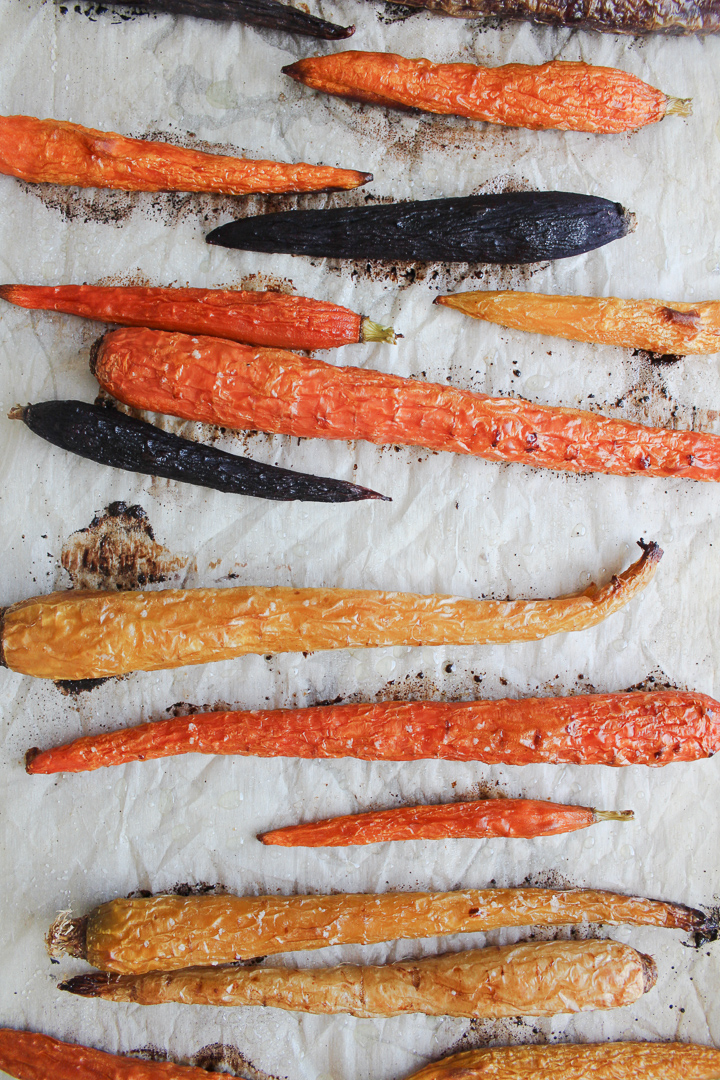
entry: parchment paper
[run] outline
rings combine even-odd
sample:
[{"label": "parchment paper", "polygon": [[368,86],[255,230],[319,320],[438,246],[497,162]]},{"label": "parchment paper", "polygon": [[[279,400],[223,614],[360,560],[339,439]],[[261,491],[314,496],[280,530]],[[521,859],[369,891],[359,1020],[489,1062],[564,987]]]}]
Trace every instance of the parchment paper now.
[{"label": "parchment paper", "polygon": [[[106,469],[54,450],[17,423],[0,422],[0,604],[72,584],[59,562],[63,544],[114,500],[142,506],[160,544],[184,559],[165,585],[282,584],[396,589],[503,597],[550,597],[611,576],[637,557],[637,538],[656,539],[666,551],[655,580],[642,597],[595,629],[526,645],[256,657],[200,668],[133,676],[78,694],[2,671],[2,881],[0,1021],[117,1052],[152,1046],[184,1061],[214,1043],[236,1047],[255,1071],[297,1080],[393,1080],[454,1049],[519,1040],[673,1038],[720,1044],[719,949],[687,949],[676,932],[620,928],[596,930],[655,955],[659,985],[630,1009],[496,1024],[417,1016],[383,1021],[300,1016],[275,1010],[118,1006],[57,993],[58,976],[84,969],[78,960],[51,967],[42,936],[60,908],[79,914],[114,896],[204,882],[248,893],[337,890],[440,889],[547,882],[616,889],[696,904],[714,904],[718,890],[718,767],[714,761],[665,768],[485,767],[479,764],[306,762],[190,756],[76,776],[27,777],[21,764],[25,749],[166,715],[176,703],[245,707],[398,696],[451,698],[602,691],[665,683],[718,694],[718,487],[685,481],[572,476],[416,450],[227,434],[218,444],[284,466],[356,480],[392,495],[392,504],[284,505],[212,493]],[[0,0],[0,109],[283,160],[321,162],[374,171],[375,182],[357,194],[274,200],[113,194],[30,186],[0,176],[0,274],[5,281],[279,286],[340,303],[396,326],[405,336],[397,348],[356,346],[325,354],[328,359],[660,424],[720,431],[720,370],[716,356],[656,368],[624,351],[507,332],[431,306],[437,291],[486,286],[687,300],[717,298],[720,285],[718,214],[720,40],[615,37],[512,25],[487,27],[355,0],[313,3],[312,11],[359,28],[351,42],[334,45],[267,31],[163,17],[120,16],[33,0]],[[377,198],[437,197],[511,188],[564,189],[616,198],[639,216],[635,234],[584,257],[527,269],[357,266],[207,248],[204,234],[236,213]],[[619,65],[673,95],[694,98],[695,112],[626,136],[528,132],[360,106],[316,94],[282,76],[280,67],[302,56],[344,47],[395,51],[440,61],[541,62],[556,57]],[[468,797],[475,793],[550,798],[636,812],[636,821],[545,840],[422,842],[325,851],[263,849],[254,835],[277,825],[373,807]],[[86,360],[100,325],[3,306],[0,312],[0,414],[18,402],[96,395]],[[383,960],[483,944],[480,936],[328,950],[279,958],[290,965]],[[488,935],[492,943],[528,936],[519,932]],[[198,436],[199,427],[162,423]]]}]

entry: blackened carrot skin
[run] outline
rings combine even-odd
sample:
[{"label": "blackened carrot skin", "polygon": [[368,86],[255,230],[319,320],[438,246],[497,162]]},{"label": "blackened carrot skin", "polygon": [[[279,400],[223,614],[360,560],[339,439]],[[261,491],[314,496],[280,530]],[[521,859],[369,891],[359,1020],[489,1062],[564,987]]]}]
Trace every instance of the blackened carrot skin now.
[{"label": "blackened carrot skin", "polygon": [[599,197],[563,192],[518,192],[325,210],[299,210],[258,215],[230,222],[212,231],[206,238],[208,243],[247,250],[332,258],[518,264],[577,256],[621,238],[634,228],[634,217],[619,204]]},{"label": "blackened carrot skin", "polygon": [[603,820],[630,820],[633,816],[632,811],[606,812],[584,807],[533,800],[503,798],[435,805],[424,805],[374,812],[348,815],[270,831],[257,837],[263,844],[290,847],[317,847],[363,845],[382,842],[419,839],[494,838],[534,838],[579,830]]},{"label": "blackened carrot skin", "polygon": [[29,750],[26,760],[27,773],[81,772],[129,762],[195,753],[269,757],[330,758],[400,761],[434,759],[518,765],[545,763],[657,766],[712,757],[720,748],[720,704],[704,694],[669,691],[472,702],[395,701],[276,710],[196,714],[86,737],[47,751]]},{"label": "blackened carrot skin", "polygon": [[687,113],[690,104],[673,99],[629,73],[617,69],[578,62],[554,61],[540,65],[516,64],[488,67],[465,63],[437,64],[425,59],[410,59],[394,53],[378,53],[353,50],[303,59],[281,69],[286,74],[312,88],[327,93],[391,107],[414,108],[442,115],[454,115],[487,122],[522,128],[574,130],[605,134],[629,131],[661,120],[669,110]]},{"label": "blackened carrot skin", "polygon": [[332,348],[367,340],[395,341],[390,327],[379,337],[375,324],[345,307],[310,298],[269,291],[81,285],[43,286],[0,284],[0,298],[23,308],[51,310],[121,325],[214,336],[254,345],[305,350]]},{"label": "blackened carrot skin", "polygon": [[10,419],[21,419],[33,432],[54,445],[101,464],[137,473],[161,477],[225,492],[282,501],[350,502],[371,499],[390,500],[380,494],[345,481],[305,474],[261,463],[165,432],[151,424],[109,408],[77,401],[49,401],[31,405],[14,407],[9,414]]},{"label": "blackened carrot skin", "polygon": [[720,481],[720,436],[699,432],[652,428],[575,409],[540,406],[520,399],[490,397],[450,387],[365,369],[332,365],[287,351],[256,349],[224,340],[125,328],[106,334],[93,357],[93,370],[103,388],[129,406],[225,426],[312,438],[362,440],[389,445],[412,445],[559,470],[662,477],[677,476],[706,481]]},{"label": "blackened carrot skin", "polygon": [[40,1033],[7,1029],[0,1029],[0,1069],[18,1080],[116,1080],[208,1080],[208,1073],[203,1069],[166,1062],[149,1061],[134,1057],[119,1056],[75,1044],[65,1043]]},{"label": "blackened carrot skin", "polygon": [[63,121],[17,115],[0,117],[0,172],[34,183],[42,182],[130,191],[165,191],[208,192],[232,194],[297,192],[355,188],[372,180],[371,174],[330,167],[238,158],[209,153],[165,143],[131,138]]},{"label": "blackened carrot skin", "polygon": [[305,35],[321,39],[333,40],[348,38],[355,32],[355,26],[342,27],[275,0],[104,0],[108,6],[134,7],[153,13],[187,16],[223,22],[238,21],[261,27]]}]

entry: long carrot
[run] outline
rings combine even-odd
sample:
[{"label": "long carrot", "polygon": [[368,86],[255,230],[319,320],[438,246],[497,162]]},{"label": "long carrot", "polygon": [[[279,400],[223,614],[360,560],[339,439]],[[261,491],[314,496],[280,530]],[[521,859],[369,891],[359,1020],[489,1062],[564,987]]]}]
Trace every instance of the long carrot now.
[{"label": "long carrot", "polygon": [[695,303],[666,302],[653,299],[643,300],[536,294],[522,291],[477,291],[438,296],[435,303],[457,309],[472,317],[515,329],[587,342],[642,349],[659,354],[706,354],[720,352],[720,301],[703,301]]},{"label": "long carrot", "polygon": [[272,896],[169,895],[111,900],[78,919],[62,913],[51,926],[46,940],[51,958],[74,956],[105,972],[131,974],[224,964],[292,950],[309,950],[344,944],[370,944],[399,938],[408,939],[469,932],[484,932],[509,926],[614,924],[647,925],[686,930],[701,940],[714,940],[718,928],[712,917],[682,905],[592,890],[563,890],[532,888],[495,888],[438,893],[418,892],[409,893]]},{"label": "long carrot", "polygon": [[207,153],[170,144],[130,138],[111,132],[99,131],[68,122],[17,115],[0,117],[0,172],[29,181],[133,191],[175,191],[244,194],[252,192],[282,193],[354,188],[370,181],[372,174],[330,167],[245,159]]},{"label": "long carrot", "polygon": [[254,587],[136,592],[67,591],[29,599],[0,612],[0,662],[13,670],[38,677],[73,680],[119,675],[136,670],[157,670],[232,658],[243,654],[396,645],[497,643],[534,640],[553,634],[593,626],[623,606],[650,582],[663,551],[651,542],[637,562],[602,588],[592,585],[580,595],[540,601],[494,601],[361,590]]},{"label": "long carrot", "polygon": [[592,808],[534,800],[502,798],[434,805],[423,805],[349,815],[273,830],[257,836],[264,845],[291,847],[333,847],[419,839],[496,838],[532,838],[575,831],[605,820],[632,820],[633,811],[599,811]]},{"label": "long carrot", "polygon": [[544,1016],[615,1007],[632,1003],[653,986],[657,976],[654,960],[625,945],[611,941],[587,940],[515,945],[482,949],[379,966],[344,965],[324,968],[219,967],[134,975],[94,974],[76,976],[58,987],[75,994],[146,1005],[173,1002],[214,1005],[261,1005],[309,1013],[346,1013],[366,1017],[391,1016],[414,1013],[495,1018],[518,1015]]},{"label": "long carrot", "polygon": [[66,1043],[36,1032],[6,1029],[0,1029],[0,1070],[19,1080],[72,1080],[208,1080],[208,1072],[203,1069],[166,1062],[145,1060],[134,1057],[119,1056],[76,1044]]},{"label": "long carrot", "polygon": [[720,1051],[712,1047],[683,1043],[611,1042],[599,1044],[565,1045],[531,1045],[484,1048],[453,1055],[430,1064],[411,1076],[410,1080],[589,1080],[677,1080],[716,1080],[720,1073]]},{"label": "long carrot", "polygon": [[284,73],[314,89],[366,102],[452,115],[499,124],[532,129],[565,129],[599,133],[623,132],[654,123],[671,113],[689,114],[690,102],[669,97],[633,75],[617,69],[578,62],[554,61],[539,65],[513,64],[492,68],[463,63],[437,64],[425,59],[409,59],[393,53],[347,51],[303,59],[281,69]]},{"label": "long carrot", "polygon": [[120,400],[134,407],[232,427],[328,439],[363,439],[374,443],[414,445],[561,470],[664,477],[679,476],[700,480],[720,480],[720,436],[690,431],[655,429],[573,409],[539,406],[515,398],[493,398],[441,385],[353,367],[338,367],[282,350],[263,350],[210,338],[126,328],[107,334],[96,351],[92,367],[102,386]]},{"label": "long carrot", "polygon": [[720,750],[720,704],[704,694],[667,691],[465,702],[393,701],[272,710],[195,714],[80,738],[44,752],[34,748],[26,754],[26,770],[32,774],[91,771],[103,767],[192,753],[270,757],[331,758],[401,761],[432,759],[482,762],[492,764],[557,763],[656,766],[711,757]]},{"label": "long carrot", "polygon": [[341,306],[309,298],[269,291],[259,292],[236,290],[77,285],[53,286],[6,285],[0,285],[0,298],[24,308],[52,310],[122,325],[215,336],[254,345],[306,350],[332,348],[352,343],[382,341],[395,344],[395,331]]}]

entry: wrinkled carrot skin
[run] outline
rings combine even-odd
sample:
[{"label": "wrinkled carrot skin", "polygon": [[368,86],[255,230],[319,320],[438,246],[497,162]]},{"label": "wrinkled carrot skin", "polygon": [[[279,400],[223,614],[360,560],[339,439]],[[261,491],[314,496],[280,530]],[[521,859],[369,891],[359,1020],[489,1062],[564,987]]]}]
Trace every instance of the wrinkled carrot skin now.
[{"label": "wrinkled carrot skin", "polygon": [[652,578],[663,551],[651,542],[637,562],[602,588],[592,585],[579,596],[537,601],[496,601],[360,590],[256,587],[135,592],[67,591],[21,601],[0,613],[0,661],[10,669],[37,677],[71,680],[105,677],[141,670],[159,670],[226,659],[249,653],[293,652],[392,645],[482,644],[534,640],[553,634],[595,625],[630,601]]},{"label": "wrinkled carrot skin", "polygon": [[658,354],[708,354],[720,352],[720,300],[691,303],[669,303],[659,300],[625,300],[612,297],[602,298],[548,295],[517,291],[477,291],[436,297],[435,303],[457,309],[472,317],[515,329],[586,342],[641,349]]},{"label": "wrinkled carrot skin", "polygon": [[294,1011],[321,1014],[347,1013],[368,1017],[411,1014],[495,1017],[522,1015],[551,1015],[631,1004],[654,985],[657,973],[653,959],[615,941],[590,940],[577,942],[564,941],[488,948],[382,965],[343,965],[323,968],[215,967],[135,975],[91,974],[75,977],[58,988],[80,995],[148,1005],[174,1001],[186,1004],[271,1006]]},{"label": "wrinkled carrot skin", "polygon": [[382,811],[348,815],[270,831],[259,836],[263,844],[288,847],[323,847],[357,845],[418,839],[491,838],[532,838],[569,832],[589,827],[599,821],[598,812],[591,808],[533,800],[503,798],[435,805],[423,805]]},{"label": "wrinkled carrot skin", "polygon": [[147,1061],[132,1057],[119,1056],[75,1044],[66,1043],[39,1033],[6,1029],[0,1029],[0,1070],[19,1080],[127,1080],[207,1080],[209,1074],[203,1069],[166,1062]]},{"label": "wrinkled carrot skin", "polygon": [[169,144],[129,138],[112,132],[105,132],[62,121],[24,116],[0,116],[0,172],[34,183],[50,183],[131,191],[164,191],[209,192],[232,194],[297,192],[356,188],[372,179],[371,174],[329,167],[245,159],[202,152]]},{"label": "wrinkled carrot skin", "polygon": [[131,974],[224,964],[287,951],[315,949],[344,944],[369,944],[401,938],[409,939],[468,932],[484,932],[509,926],[613,924],[648,925],[681,929],[712,941],[718,929],[703,913],[681,905],[599,891],[526,888],[492,889],[435,893],[411,893],[262,896],[207,895],[203,896],[162,895],[144,898],[121,898],[105,903],[80,920],[57,919],[48,936],[49,954],[56,959],[68,954],[83,959],[100,971]]},{"label": "wrinkled carrot skin", "polygon": [[720,1050],[710,1047],[683,1043],[621,1042],[613,1043],[570,1045],[532,1045],[484,1048],[453,1055],[431,1064],[411,1076],[410,1080],[589,1080],[677,1080],[716,1080],[720,1073]]},{"label": "wrinkled carrot skin", "polygon": [[230,427],[326,439],[360,439],[379,444],[413,445],[560,470],[660,477],[677,476],[706,481],[720,479],[720,436],[695,432],[651,428],[574,409],[540,406],[519,399],[490,397],[450,387],[359,368],[335,366],[283,350],[262,350],[216,339],[127,328],[106,334],[95,356],[94,371],[101,385],[119,400],[134,407]]},{"label": "wrinkled carrot skin", "polygon": [[332,348],[360,342],[362,317],[342,306],[309,298],[268,291],[263,292],[180,288],[163,288],[128,286],[110,287],[84,285],[48,286],[0,285],[0,298],[25,308],[50,310],[123,325],[215,336],[253,345],[306,350]]},{"label": "wrinkled carrot skin", "polygon": [[392,701],[273,710],[195,714],[81,738],[47,751],[29,750],[25,767],[30,774],[91,771],[103,767],[192,753],[270,757],[323,758],[400,761],[435,759],[518,765],[545,763],[658,766],[710,757],[720,750],[720,703],[703,694],[666,691],[513,700],[456,702]]},{"label": "wrinkled carrot skin", "polygon": [[665,117],[668,101],[667,96],[634,76],[614,68],[594,66],[579,62],[554,61],[540,65],[513,64],[492,68],[463,63],[436,64],[424,59],[409,59],[396,54],[366,52],[354,50],[307,58],[283,68],[283,72],[315,90],[387,106],[399,106],[529,129],[559,129],[601,133],[619,133],[654,123]]}]

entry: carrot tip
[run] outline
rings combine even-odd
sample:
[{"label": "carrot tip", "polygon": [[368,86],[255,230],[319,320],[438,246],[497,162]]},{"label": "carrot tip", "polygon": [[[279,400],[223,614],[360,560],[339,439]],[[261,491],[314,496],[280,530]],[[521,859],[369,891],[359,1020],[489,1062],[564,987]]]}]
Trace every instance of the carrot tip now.
[{"label": "carrot tip", "polygon": [[299,61],[292,64],[285,66],[281,68],[281,72],[299,81],[300,81],[300,76],[297,70],[300,62]]},{"label": "carrot tip", "polygon": [[108,985],[112,977],[105,974],[94,974],[79,975],[71,978],[59,984],[57,989],[81,996],[91,997],[102,996],[100,994],[102,987]]},{"label": "carrot tip", "polygon": [[[676,115],[682,117],[687,117],[692,115],[692,98],[684,99],[668,97],[665,115]],[[1,290],[0,295],[2,295]]]},{"label": "carrot tip", "polygon": [[32,765],[35,760],[42,752],[38,747],[33,747],[26,752],[25,759],[25,768],[27,773],[32,774],[36,771],[32,767]]}]

